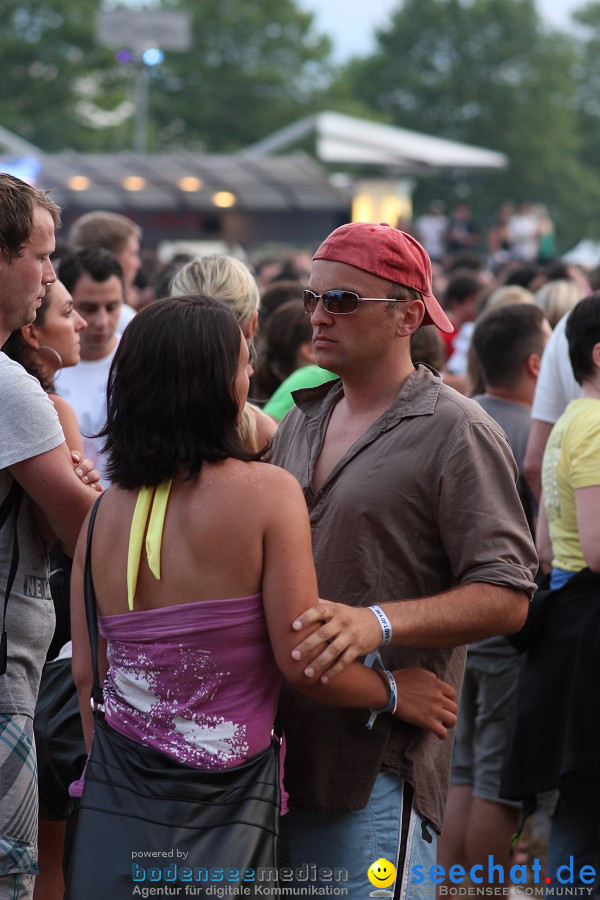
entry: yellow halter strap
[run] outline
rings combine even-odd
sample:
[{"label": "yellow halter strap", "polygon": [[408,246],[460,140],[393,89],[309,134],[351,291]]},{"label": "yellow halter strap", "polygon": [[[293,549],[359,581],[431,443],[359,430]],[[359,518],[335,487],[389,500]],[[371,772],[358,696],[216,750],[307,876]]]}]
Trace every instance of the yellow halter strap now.
[{"label": "yellow halter strap", "polygon": [[156,579],[160,581],[160,558],[163,528],[172,481],[170,480],[155,487],[144,487],[139,490],[131,526],[128,554],[127,571],[128,606],[132,611],[137,584],[142,551],[145,536],[145,541],[148,564],[150,570]]}]

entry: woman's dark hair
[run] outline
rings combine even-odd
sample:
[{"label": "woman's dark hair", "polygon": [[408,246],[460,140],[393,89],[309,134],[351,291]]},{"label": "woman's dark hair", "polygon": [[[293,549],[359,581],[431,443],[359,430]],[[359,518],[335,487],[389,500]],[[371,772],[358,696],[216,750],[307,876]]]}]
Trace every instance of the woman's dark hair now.
[{"label": "woman's dark hair", "polygon": [[575,378],[580,385],[593,374],[595,369],[592,357],[593,348],[600,340],[600,291],[596,291],[576,304],[569,314],[566,324],[566,334],[569,350],[569,356]]},{"label": "woman's dark hair", "polygon": [[410,353],[413,364],[423,363],[432,367],[438,371],[442,371],[445,360],[445,344],[438,329],[432,325],[419,327],[410,337]]},{"label": "woman's dark hair", "polygon": [[108,455],[107,473],[111,481],[127,489],[157,485],[184,471],[191,478],[198,473],[203,462],[216,462],[230,457],[246,461],[260,459],[260,454],[246,451],[238,427],[239,408],[235,390],[242,334],[233,314],[221,301],[201,295],[186,295],[156,301],[136,314],[123,333],[110,369],[107,387],[107,422],[100,435],[106,438],[104,449]]},{"label": "woman's dark hair", "polygon": [[261,341],[253,385],[253,392],[259,399],[268,399],[285,379],[299,366],[297,356],[300,346],[312,340],[312,327],[309,317],[305,314],[302,297],[284,303],[268,317],[261,334]]},{"label": "woman's dark hair", "polygon": [[263,293],[261,298],[259,310],[259,319],[262,327],[276,310],[284,304],[294,299],[302,299],[304,287],[303,283],[296,279],[282,280],[279,279],[270,283]]},{"label": "woman's dark hair", "polygon": [[[8,356],[20,364],[31,376],[36,377],[46,392],[54,390],[53,380],[44,375],[43,369],[40,365],[36,349],[25,340],[20,329],[12,332],[8,339],[2,347],[2,351]],[[36,312],[35,324],[39,326],[44,324],[46,314],[51,302],[52,285],[48,285],[40,306]]]}]

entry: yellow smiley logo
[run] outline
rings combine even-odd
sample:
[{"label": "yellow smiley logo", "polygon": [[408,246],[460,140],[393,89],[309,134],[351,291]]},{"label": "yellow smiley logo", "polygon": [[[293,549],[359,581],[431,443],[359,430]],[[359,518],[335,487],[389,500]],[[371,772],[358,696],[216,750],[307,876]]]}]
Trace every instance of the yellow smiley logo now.
[{"label": "yellow smiley logo", "polygon": [[393,883],[396,877],[396,868],[390,861],[380,858],[371,865],[368,870],[368,880],[376,887],[387,887]]}]

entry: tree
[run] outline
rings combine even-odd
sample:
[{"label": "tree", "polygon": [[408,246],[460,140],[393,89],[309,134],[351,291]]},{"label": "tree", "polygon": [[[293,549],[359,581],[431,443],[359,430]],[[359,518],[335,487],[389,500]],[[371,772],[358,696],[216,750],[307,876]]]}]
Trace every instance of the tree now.
[{"label": "tree", "polygon": [[98,46],[95,38],[96,16],[101,0],[3,0],[0,57],[2,61],[2,77],[0,81],[0,119],[4,126],[47,151],[56,151],[70,146],[81,150],[105,148],[107,133],[91,128],[85,112],[91,101],[90,93],[95,100],[100,94],[108,112],[127,100],[129,88],[120,71],[115,67],[113,54],[104,48]]},{"label": "tree", "polygon": [[[312,95],[329,79],[330,41],[314,32],[312,14],[299,12],[293,0],[159,0],[151,5],[153,9],[190,11],[192,44],[186,53],[167,52],[164,64],[148,72],[150,84],[149,151],[181,146],[215,152],[238,150],[306,113]],[[132,146],[133,67],[116,63],[115,50],[99,46],[95,33],[101,0],[4,0],[0,41],[2,76],[0,83],[0,120],[5,126],[49,152],[69,148],[84,151],[126,150]]]},{"label": "tree", "polygon": [[589,3],[574,14],[575,21],[582,27],[583,31],[580,41],[580,54],[575,73],[577,106],[583,147],[582,156],[587,163],[597,169],[600,161],[600,2]]},{"label": "tree", "polygon": [[[582,157],[575,98],[575,68],[578,54],[574,38],[545,28],[531,0],[405,0],[393,14],[389,27],[378,31],[375,54],[349,66],[342,76],[356,97],[393,124],[506,152],[511,162],[507,172],[459,178],[460,188],[473,206],[489,216],[505,197],[545,202],[558,220],[559,239],[568,244],[594,220],[600,192],[599,174]],[[445,179],[447,196],[451,200],[456,179]]]},{"label": "tree", "polygon": [[153,83],[150,100],[152,117],[155,122],[154,145],[192,144],[209,152],[228,152],[242,148],[307,113],[313,94],[329,76],[330,40],[313,32],[313,14],[298,11],[293,0],[172,0],[168,8],[190,12],[192,19],[192,47],[189,52],[170,55]]}]

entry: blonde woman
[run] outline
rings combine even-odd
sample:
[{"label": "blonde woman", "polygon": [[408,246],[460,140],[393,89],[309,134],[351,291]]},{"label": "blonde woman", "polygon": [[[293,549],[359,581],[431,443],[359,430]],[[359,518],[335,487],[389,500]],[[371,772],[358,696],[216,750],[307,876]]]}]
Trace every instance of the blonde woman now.
[{"label": "blonde woman", "polygon": [[562,279],[548,282],[538,289],[533,296],[534,303],[542,309],[553,330],[561,318],[567,313],[581,300],[584,295],[582,287],[571,280]]},{"label": "blonde woman", "polygon": [[[258,323],[258,313],[260,302],[259,290],[253,275],[245,264],[235,257],[223,255],[213,255],[204,257],[198,257],[186,264],[176,273],[171,282],[170,292],[171,296],[180,296],[193,294],[203,294],[220,300],[230,306],[246,340],[251,348]],[[241,429],[245,444],[252,452],[266,448],[276,427],[274,421],[253,404],[246,402],[242,417]]]}]

